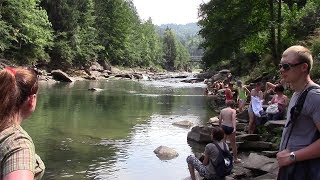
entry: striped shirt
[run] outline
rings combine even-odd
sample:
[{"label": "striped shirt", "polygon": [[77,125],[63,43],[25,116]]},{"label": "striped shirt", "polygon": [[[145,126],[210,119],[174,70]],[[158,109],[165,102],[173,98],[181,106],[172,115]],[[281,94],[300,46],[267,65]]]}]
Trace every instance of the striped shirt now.
[{"label": "striped shirt", "polygon": [[25,130],[19,125],[13,125],[0,132],[0,158],[1,166],[0,179],[3,179],[4,176],[14,171],[19,170],[30,170],[35,175],[35,179],[39,179],[43,176],[45,167],[43,162],[37,154],[35,154],[35,148],[33,142],[31,138]]}]

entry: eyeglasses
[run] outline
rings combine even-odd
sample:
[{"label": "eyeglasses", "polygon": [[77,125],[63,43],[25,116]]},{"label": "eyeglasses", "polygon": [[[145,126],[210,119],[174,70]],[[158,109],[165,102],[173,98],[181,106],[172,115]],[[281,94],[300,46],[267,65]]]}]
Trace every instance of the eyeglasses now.
[{"label": "eyeglasses", "polygon": [[282,64],[281,62],[278,66],[280,70],[282,68],[286,71],[287,71],[291,69],[291,68],[302,64],[306,62],[300,62],[295,64],[285,63]]}]

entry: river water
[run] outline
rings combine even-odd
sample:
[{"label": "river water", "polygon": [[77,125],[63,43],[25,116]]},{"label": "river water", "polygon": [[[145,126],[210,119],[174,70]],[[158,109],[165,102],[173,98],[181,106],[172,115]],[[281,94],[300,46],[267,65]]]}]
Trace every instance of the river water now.
[{"label": "river water", "polygon": [[[179,78],[174,80],[156,81],[107,80],[101,81],[79,81],[71,84],[57,83],[53,84],[41,83],[36,110],[31,117],[21,124],[33,139],[38,153],[46,165],[46,171],[43,179],[97,179],[120,180],[139,180],[143,179],[164,180],[172,180],[183,179],[189,176],[185,159],[191,153],[198,151],[187,143],[187,134],[191,129],[173,126],[171,123],[187,119],[197,125],[204,124],[210,117],[214,116],[214,111],[208,107],[208,97],[203,95],[205,85],[201,83],[188,84],[179,82]],[[180,154],[177,158],[170,160],[161,160],[152,152],[161,144],[175,149]],[[94,92],[87,90],[92,87],[104,89]]]}]

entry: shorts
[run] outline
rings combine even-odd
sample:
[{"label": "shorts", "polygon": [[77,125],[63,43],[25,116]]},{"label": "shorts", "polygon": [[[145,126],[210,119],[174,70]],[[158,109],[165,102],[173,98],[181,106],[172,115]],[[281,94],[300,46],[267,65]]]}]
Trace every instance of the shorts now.
[{"label": "shorts", "polygon": [[232,134],[234,130],[234,129],[235,128],[224,125],[222,125],[222,128],[225,134],[228,135]]}]

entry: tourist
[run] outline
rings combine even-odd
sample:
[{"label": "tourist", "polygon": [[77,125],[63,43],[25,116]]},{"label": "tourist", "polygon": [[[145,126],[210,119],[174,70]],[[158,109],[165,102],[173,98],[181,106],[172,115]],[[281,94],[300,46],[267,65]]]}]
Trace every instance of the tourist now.
[{"label": "tourist", "polygon": [[237,83],[238,97],[237,95],[238,106],[239,112],[242,112],[244,107],[247,100],[247,95],[251,93],[250,92],[242,83],[242,81],[238,80]]},{"label": "tourist", "polygon": [[[222,150],[226,150],[230,151],[226,143],[225,144],[223,140],[224,136],[224,133],[221,127],[213,127],[211,136],[213,141],[213,142],[206,145],[204,153],[204,160],[201,162],[199,159],[192,155],[188,156],[187,159],[188,167],[190,174],[192,180],[196,180],[195,175],[194,168],[198,171],[200,176],[205,178],[208,179],[215,179],[217,178],[215,168],[213,164],[218,156],[220,152],[216,145],[214,143],[218,144],[221,148]],[[228,149],[223,149],[226,147]]]},{"label": "tourist", "polygon": [[284,114],[286,107],[288,103],[288,99],[286,95],[284,95],[284,87],[281,85],[277,85],[274,89],[275,93],[276,93],[273,97],[271,101],[270,101],[267,103],[271,105],[269,106],[273,106],[273,105],[277,108],[275,112],[273,113],[266,112],[268,113],[268,117],[267,120],[281,120],[284,118]]},{"label": "tourist", "polygon": [[225,103],[227,104],[228,101],[233,101],[234,99],[233,100],[234,96],[234,93],[233,84],[231,81],[228,85],[228,86],[225,90]]},{"label": "tourist", "polygon": [[234,108],[235,103],[231,100],[232,101],[228,101],[226,104],[227,107],[221,110],[219,117],[219,126],[221,126],[225,134],[224,142],[225,141],[226,143],[226,139],[229,139],[231,146],[233,154],[233,159],[235,163],[240,163],[241,161],[237,156],[236,136],[236,111]]},{"label": "tourist", "polygon": [[287,83],[290,83],[290,86],[294,91],[289,104],[288,109],[286,126],[284,127],[279,151],[277,154],[277,158],[280,169],[278,175],[278,180],[296,179],[294,180],[313,179],[320,179],[320,132],[320,89],[313,89],[308,92],[299,115],[297,115],[298,110],[295,106],[301,94],[308,88],[312,86],[319,88],[319,85],[315,83],[311,80],[310,73],[313,63],[313,59],[310,51],[306,48],[302,46],[292,46],[284,51],[279,66],[282,79]]},{"label": "tourist", "polygon": [[39,179],[43,176],[45,167],[39,156],[35,152],[34,143],[28,133],[19,125],[34,112],[36,106],[38,87],[38,82],[36,73],[32,70],[21,68],[6,68],[0,71],[0,100],[1,104],[0,109],[0,148],[1,172],[0,179],[12,180],[19,179],[29,180],[34,179]]},{"label": "tourist", "polygon": [[[255,117],[258,115],[255,115],[254,110],[258,106],[254,106],[253,108],[253,102],[256,102],[253,100],[262,101],[263,99],[263,93],[261,89],[262,89],[262,83],[257,81],[256,86],[254,89],[252,89],[250,93],[251,99],[248,109],[249,119],[248,134],[253,134],[255,132],[256,126],[256,122],[257,118]],[[256,105],[258,105],[257,103]],[[257,99],[254,99],[255,98]]]}]

